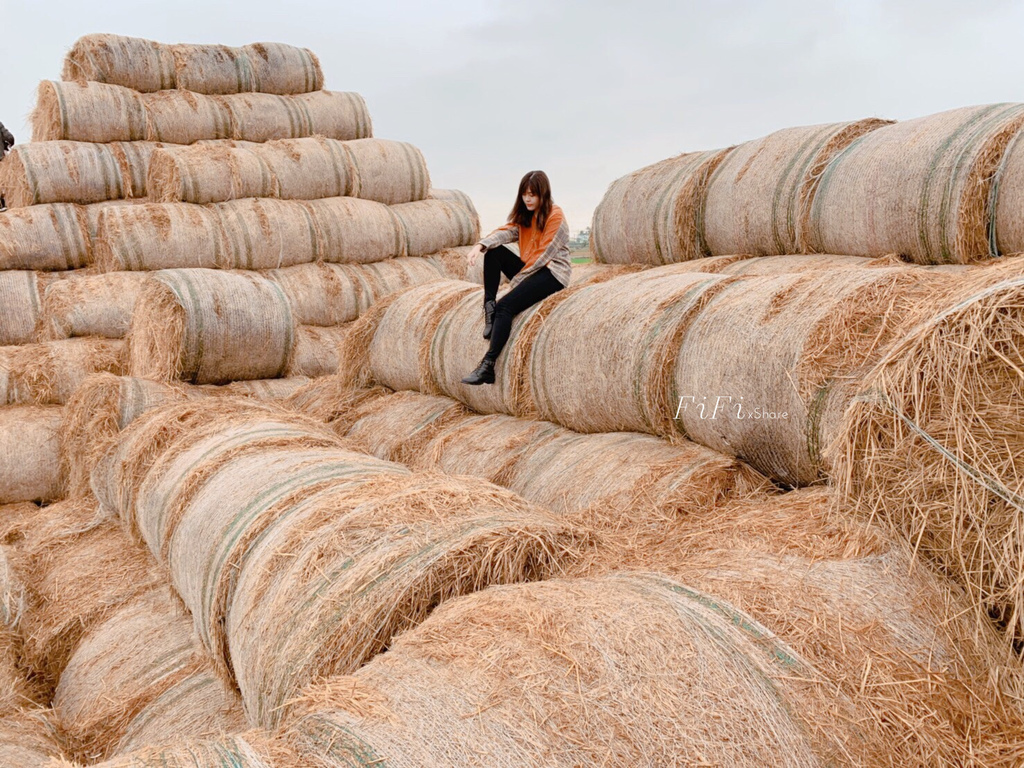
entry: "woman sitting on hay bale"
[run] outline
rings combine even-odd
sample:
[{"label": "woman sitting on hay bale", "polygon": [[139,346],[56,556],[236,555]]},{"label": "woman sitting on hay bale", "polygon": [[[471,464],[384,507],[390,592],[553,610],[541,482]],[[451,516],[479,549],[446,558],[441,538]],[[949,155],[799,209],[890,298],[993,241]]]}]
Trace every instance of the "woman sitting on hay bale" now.
[{"label": "woman sitting on hay bale", "polygon": [[[480,241],[470,253],[470,266],[474,266],[479,255],[484,253],[484,338],[490,340],[490,346],[479,366],[461,381],[467,384],[476,385],[495,382],[494,365],[509,338],[514,316],[569,285],[571,270],[568,227],[561,208],[552,203],[549,179],[543,171],[531,171],[521,179],[517,199],[507,223]],[[510,290],[497,302],[496,296],[502,272],[510,279]],[[504,245],[518,240],[521,257]]]}]

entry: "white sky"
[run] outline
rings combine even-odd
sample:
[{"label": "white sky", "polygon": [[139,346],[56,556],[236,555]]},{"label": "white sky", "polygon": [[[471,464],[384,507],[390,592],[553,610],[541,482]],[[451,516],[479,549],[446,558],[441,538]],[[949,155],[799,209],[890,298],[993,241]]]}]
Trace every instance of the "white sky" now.
[{"label": "white sky", "polygon": [[586,226],[609,183],[626,172],[680,152],[725,146],[789,126],[874,116],[903,119],[959,106],[998,101],[1024,101],[1024,0],[987,0],[978,4],[951,0],[847,0],[681,0],[677,2],[588,0],[448,0],[442,4],[392,0],[174,1],[0,0],[0,118],[21,142],[29,139],[28,118],[38,80],[58,78],[63,54],[78,36],[93,32],[114,32],[172,42],[215,42],[233,45],[270,40],[310,47],[321,57],[328,89],[360,91],[368,102],[377,136],[411,141],[425,152],[435,187],[465,189],[477,204],[485,233],[505,220],[521,176],[528,170],[545,169],[574,232]]}]

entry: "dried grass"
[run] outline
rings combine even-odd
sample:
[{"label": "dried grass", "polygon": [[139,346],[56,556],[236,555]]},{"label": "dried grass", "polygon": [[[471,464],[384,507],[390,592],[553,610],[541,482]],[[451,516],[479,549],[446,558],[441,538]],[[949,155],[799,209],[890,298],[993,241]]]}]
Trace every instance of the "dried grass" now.
[{"label": "dried grass", "polygon": [[259,275],[212,270],[183,269],[162,271],[144,286],[137,300],[128,342],[131,375],[158,380],[180,379],[199,384],[273,378],[283,375],[293,346],[295,330],[288,301],[276,284]]},{"label": "dried grass", "polygon": [[880,128],[856,140],[824,167],[802,226],[805,248],[819,252],[877,256],[895,252],[917,263],[965,263],[997,255],[990,234],[993,218],[991,194],[993,179],[1008,145],[1024,123],[1024,105],[996,104],[956,109]]},{"label": "dried grass", "polygon": [[313,764],[624,766],[653,765],[787,765],[858,764],[866,749],[848,700],[827,687],[814,667],[754,618],[713,597],[657,574],[633,574],[492,588],[440,607],[418,628],[398,637],[390,649],[350,677],[338,677],[308,691],[302,704],[308,712],[289,729],[294,745]]},{"label": "dried grass", "polygon": [[591,247],[596,261],[605,263],[662,265],[710,255],[703,239],[704,206],[709,178],[732,150],[727,149],[683,154],[640,169],[612,183],[595,211],[592,226]]},{"label": "dried grass", "polygon": [[1024,454],[1020,426],[1024,377],[1021,372],[1022,300],[1023,281],[1018,277],[996,282],[1003,267],[990,267],[963,286],[962,300],[918,326],[895,346],[864,379],[829,452],[835,464],[833,476],[842,498],[909,539],[919,554],[940,567],[969,589],[980,625],[988,624],[988,613],[997,618],[1010,638],[1024,637],[1024,536],[1021,526],[1021,478],[1024,473]]},{"label": "dried grass", "polygon": [[51,502],[61,497],[63,482],[60,474],[59,431],[63,409],[58,406],[11,406],[0,408],[0,505],[26,501]]},{"label": "dried grass", "polygon": [[85,635],[122,606],[161,583],[163,578],[145,549],[129,542],[117,520],[102,515],[93,499],[77,499],[57,503],[44,509],[22,547],[23,579],[31,588],[31,597],[22,624],[26,664],[46,689],[52,691]]},{"label": "dried grass", "polygon": [[124,341],[96,338],[79,338],[0,348],[0,405],[59,405],[69,401],[83,381],[92,374],[103,372],[119,374],[124,372]]},{"label": "dried grass", "polygon": [[27,344],[34,340],[41,312],[42,296],[40,273],[28,271],[0,271],[0,346]]},{"label": "dried grass", "polygon": [[737,146],[718,167],[708,184],[703,223],[709,253],[717,255],[748,254],[757,256],[793,254],[802,251],[798,227],[811,198],[819,171],[837,154],[859,137],[892,122],[871,118],[859,121],[787,128]]},{"label": "dried grass", "polygon": [[446,249],[476,244],[480,236],[480,225],[476,211],[457,201],[442,199],[429,199],[395,205],[390,208],[404,234],[405,245],[404,254],[411,257],[428,256]]},{"label": "dried grass", "polygon": [[[126,755],[115,757],[101,763],[94,764],[94,768],[303,768],[306,764],[301,761],[290,747],[271,735],[261,732],[250,731],[245,733],[228,735],[213,739],[187,739],[169,746],[146,747]],[[83,768],[80,764],[63,761],[55,761],[44,768]]]},{"label": "dried grass", "polygon": [[142,101],[137,93],[122,87],[96,82],[57,82],[44,80],[39,84],[36,106],[30,117],[34,142],[65,140],[102,143],[118,141],[139,141],[147,139],[147,115]]},{"label": "dried grass", "polygon": [[363,483],[341,487],[293,507],[253,548],[242,568],[227,615],[226,630],[234,669],[250,721],[274,725],[287,714],[286,705],[305,685],[323,677],[350,672],[389,645],[395,634],[423,620],[434,607],[449,599],[494,584],[543,578],[577,550],[576,531],[547,517],[513,495],[494,486],[469,479],[419,474],[381,476]]},{"label": "dried grass", "polygon": [[532,394],[540,417],[580,432],[638,431],[668,437],[674,433],[675,404],[671,399],[671,377],[683,335],[702,307],[736,278],[691,272],[688,264],[646,270],[582,288],[558,305],[550,314],[537,334],[526,369]]},{"label": "dried grass", "polygon": [[72,275],[47,287],[43,300],[40,321],[41,337],[47,339],[62,339],[87,336],[120,339],[127,335],[134,306],[146,276],[136,272],[116,272],[96,275]]},{"label": "dried grass", "polygon": [[144,39],[110,34],[91,34],[79,38],[65,56],[61,78],[67,81],[109,83],[144,92],[178,88],[200,93],[226,94],[250,91],[283,94],[317,91],[323,87],[323,75],[318,58],[310,50],[279,43],[257,43],[237,48],[219,45],[165,44]]},{"label": "dried grass", "polygon": [[90,477],[95,466],[116,441],[117,435],[138,416],[158,406],[202,396],[203,392],[179,384],[155,382],[143,379],[117,376],[110,374],[97,374],[86,378],[65,407],[60,431],[62,474],[65,478],[67,492],[70,497],[82,497],[91,494]]},{"label": "dried grass", "polygon": [[819,481],[827,469],[820,453],[834,435],[837,424],[867,368],[884,354],[886,349],[937,306],[963,278],[919,269],[898,267],[830,270],[742,279],[726,287],[702,308],[676,346],[671,402],[677,429],[690,439],[714,449],[741,458],[766,475],[794,487]]},{"label": "dried grass", "polygon": [[0,718],[0,765],[9,766],[13,768],[47,768],[60,759],[59,736],[52,721],[51,712],[46,709],[37,708],[26,710]]}]

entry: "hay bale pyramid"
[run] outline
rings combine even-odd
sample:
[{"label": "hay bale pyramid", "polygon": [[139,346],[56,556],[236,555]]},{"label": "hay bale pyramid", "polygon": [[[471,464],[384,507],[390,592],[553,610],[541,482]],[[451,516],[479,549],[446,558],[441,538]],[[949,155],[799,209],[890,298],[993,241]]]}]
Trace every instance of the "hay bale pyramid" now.
[{"label": "hay bale pyramid", "polygon": [[316,54],[287,44],[173,45],[113,35],[86,35],[67,52],[61,80],[40,84],[31,141],[0,160],[0,404],[0,765],[26,768],[338,768],[342,766],[1019,765],[1024,759],[1024,671],[1015,644],[1024,634],[1024,534],[1020,526],[1023,265],[1013,258],[1024,227],[1020,104],[980,106],[901,123],[872,119],[789,129],[736,147],[680,155],[613,182],[594,217],[594,264],[574,266],[572,285],[517,316],[493,386],[468,387],[459,381],[483,353],[480,267],[465,257],[481,234],[477,212],[464,192],[433,189],[423,153],[407,142],[378,138],[359,94],[329,91]]}]

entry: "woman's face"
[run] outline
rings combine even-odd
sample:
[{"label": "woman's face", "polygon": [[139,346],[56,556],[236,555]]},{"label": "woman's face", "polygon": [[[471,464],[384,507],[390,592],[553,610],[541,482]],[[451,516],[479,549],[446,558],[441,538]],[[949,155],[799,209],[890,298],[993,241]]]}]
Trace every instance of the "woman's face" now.
[{"label": "woman's face", "polygon": [[522,199],[525,206],[530,212],[535,212],[541,200],[531,189],[527,189],[523,194]]}]

